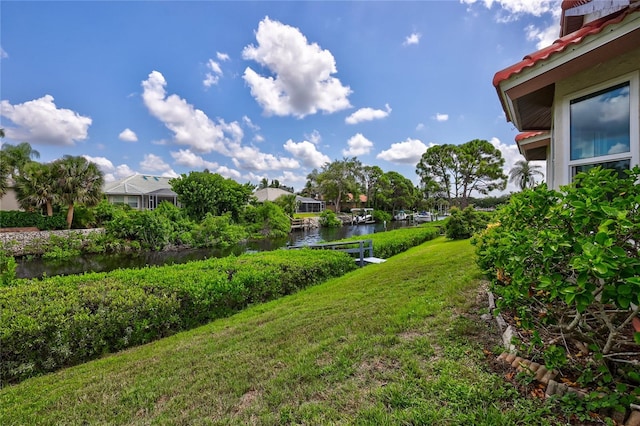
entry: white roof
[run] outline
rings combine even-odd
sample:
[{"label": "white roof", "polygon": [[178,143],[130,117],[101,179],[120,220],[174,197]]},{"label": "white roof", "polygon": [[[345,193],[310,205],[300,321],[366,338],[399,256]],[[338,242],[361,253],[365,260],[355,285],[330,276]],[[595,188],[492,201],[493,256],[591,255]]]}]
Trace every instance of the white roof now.
[{"label": "white roof", "polygon": [[294,195],[290,192],[279,188],[271,188],[263,188],[258,190],[254,192],[254,196],[256,197],[258,202],[273,201],[283,195]]},{"label": "white roof", "polygon": [[104,194],[115,195],[133,195],[152,194],[161,195],[178,195],[172,191],[169,181],[171,178],[167,177],[146,175],[137,174],[121,180],[112,182],[105,183],[103,190]]}]

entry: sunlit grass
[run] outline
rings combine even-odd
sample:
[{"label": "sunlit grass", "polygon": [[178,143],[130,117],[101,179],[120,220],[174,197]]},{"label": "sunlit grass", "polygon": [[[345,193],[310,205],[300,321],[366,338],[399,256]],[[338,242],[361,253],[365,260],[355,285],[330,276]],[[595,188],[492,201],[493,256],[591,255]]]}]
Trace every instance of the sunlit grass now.
[{"label": "sunlit grass", "polygon": [[0,424],[347,424],[472,424],[477,425],[546,424],[544,408],[520,397],[501,378],[488,371],[481,347],[470,338],[483,326],[467,319],[463,314],[474,307],[480,276],[471,256],[473,251],[468,241],[448,242],[440,238],[388,259],[386,263],[369,266],[282,299],[258,306],[206,326],[57,373],[34,379],[0,390]]}]

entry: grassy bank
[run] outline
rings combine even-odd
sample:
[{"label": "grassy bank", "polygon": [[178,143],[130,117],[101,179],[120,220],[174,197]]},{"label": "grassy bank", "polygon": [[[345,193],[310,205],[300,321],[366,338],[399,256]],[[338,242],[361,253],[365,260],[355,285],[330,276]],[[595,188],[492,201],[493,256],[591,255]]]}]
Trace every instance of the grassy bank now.
[{"label": "grassy bank", "polygon": [[479,273],[472,259],[473,250],[468,241],[446,242],[441,237],[389,259],[385,264],[369,266],[282,299],[257,306],[230,317],[159,341],[0,390],[0,424],[274,424],[295,423],[318,424],[532,424],[545,423],[544,410],[521,398],[500,377],[488,372],[483,352],[475,338],[486,326],[463,315],[473,307],[479,285]]}]

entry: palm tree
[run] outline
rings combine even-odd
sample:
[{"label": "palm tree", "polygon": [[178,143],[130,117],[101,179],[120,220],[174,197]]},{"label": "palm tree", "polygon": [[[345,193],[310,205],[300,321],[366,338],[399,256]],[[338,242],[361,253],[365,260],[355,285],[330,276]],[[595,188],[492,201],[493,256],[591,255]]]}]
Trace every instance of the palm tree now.
[{"label": "palm tree", "polygon": [[36,159],[40,157],[40,153],[32,148],[30,144],[26,142],[22,142],[17,145],[3,144],[1,149],[3,156],[3,163],[7,163],[10,169],[10,173],[14,178],[22,172],[26,164],[30,163],[34,158]]},{"label": "palm tree", "polygon": [[66,156],[58,160],[53,163],[53,174],[56,178],[56,182],[60,201],[68,206],[67,219],[67,225],[70,229],[73,220],[74,208],[75,203],[80,203],[90,206],[96,205],[102,199],[102,186],[104,182],[103,175],[95,163],[90,162],[83,157],[79,156]]},{"label": "palm tree", "polygon": [[52,164],[43,164],[35,162],[29,162],[24,168],[21,174],[16,177],[15,188],[18,201],[21,207],[26,210],[30,210],[33,208],[41,208],[45,205],[48,217],[53,215],[53,204],[58,200],[57,187],[52,175]]},{"label": "palm tree", "polygon": [[513,182],[523,190],[527,188],[532,188],[536,185],[535,175],[544,176],[540,170],[541,166],[532,164],[527,160],[520,160],[515,163],[514,167],[510,170],[509,175],[510,176],[509,181]]}]

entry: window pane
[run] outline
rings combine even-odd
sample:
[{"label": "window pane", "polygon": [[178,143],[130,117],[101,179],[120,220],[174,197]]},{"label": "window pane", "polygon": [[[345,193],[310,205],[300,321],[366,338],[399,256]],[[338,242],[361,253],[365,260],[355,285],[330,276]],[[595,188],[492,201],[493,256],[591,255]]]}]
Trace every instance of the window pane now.
[{"label": "window pane", "polygon": [[630,151],[630,117],[629,82],[574,100],[570,101],[570,130],[571,160],[575,160],[622,153]]},{"label": "window pane", "polygon": [[611,162],[590,164],[586,165],[581,165],[572,167],[572,180],[579,172],[586,172],[591,169],[597,166],[600,166],[604,169],[616,169],[619,178],[623,178],[627,176],[624,171],[630,169],[630,159],[615,161]]}]

